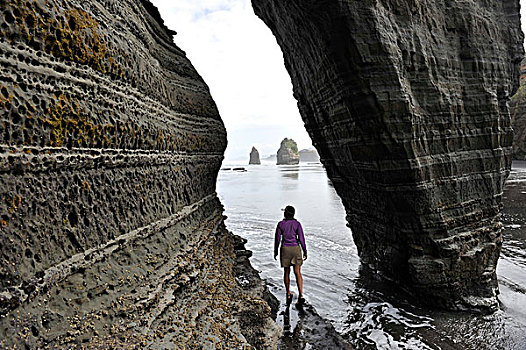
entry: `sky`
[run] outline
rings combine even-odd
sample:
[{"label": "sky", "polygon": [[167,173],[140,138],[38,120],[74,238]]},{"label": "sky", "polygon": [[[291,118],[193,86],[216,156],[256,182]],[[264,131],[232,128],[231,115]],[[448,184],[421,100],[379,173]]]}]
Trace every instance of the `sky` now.
[{"label": "sky", "polygon": [[[225,162],[248,160],[252,146],[256,147],[262,157],[276,153],[283,138],[293,138],[298,144],[299,149],[312,148],[312,143],[304,127],[293,96],[290,78],[284,66],[282,53],[272,33],[260,19],[255,16],[249,0],[151,0],[158,9],[167,26],[178,33],[174,38],[175,43],[184,50],[196,69],[208,85],[227,129],[228,146],[225,155]],[[526,28],[526,0],[520,0],[523,32]]]},{"label": "sky", "polygon": [[151,0],[157,7],[167,27],[177,32],[173,41],[186,52],[187,56],[209,87],[227,129],[228,146],[225,155],[225,161],[245,160],[247,164],[252,146],[257,148],[261,157],[276,153],[283,138],[293,138],[298,144],[299,149],[312,148],[312,143],[306,131],[293,96],[290,78],[284,66],[282,53],[273,35],[263,22],[255,16],[249,0]]}]

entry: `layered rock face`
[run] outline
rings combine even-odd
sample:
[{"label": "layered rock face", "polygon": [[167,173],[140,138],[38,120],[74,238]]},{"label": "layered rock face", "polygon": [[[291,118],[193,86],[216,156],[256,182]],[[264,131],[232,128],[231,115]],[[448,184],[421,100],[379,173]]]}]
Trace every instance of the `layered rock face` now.
[{"label": "layered rock face", "polygon": [[221,205],[215,194],[216,179],[226,145],[225,129],[206,85],[181,50],[173,44],[172,33],[163,24],[156,9],[147,1],[98,0],[94,1],[60,0],[42,1],[14,0],[2,2],[0,18],[0,126],[0,331],[0,348],[64,348],[81,347],[152,348],[226,346],[240,348],[250,343],[262,348],[276,342],[263,328],[275,331],[268,305],[262,300],[264,289],[257,279],[240,276],[251,272],[237,267],[236,251],[244,251],[224,226]]},{"label": "layered rock face", "polygon": [[277,165],[292,165],[299,164],[299,158],[298,149],[297,145],[295,141],[291,139],[287,138],[283,139],[277,152]]},{"label": "layered rock face", "polygon": [[513,159],[520,160],[526,160],[526,86],[521,86],[518,91],[513,97],[510,103],[510,106],[512,118],[512,123],[514,132],[513,141],[513,147],[512,149]]},{"label": "layered rock face", "polygon": [[252,147],[250,154],[249,164],[256,165],[260,165],[261,163],[259,154],[258,150],[254,147]]},{"label": "layered rock face", "polygon": [[252,0],[256,14],[270,27],[282,49],[302,117],[331,179],[347,210],[347,216],[363,264],[390,278],[401,282],[411,292],[424,297],[424,301],[447,308],[491,308],[496,306],[497,284],[495,270],[502,242],[500,216],[503,185],[510,170],[512,135],[508,102],[518,86],[518,65],[523,56],[518,0],[460,1],[428,1],[424,3],[412,0],[347,1]]},{"label": "layered rock face", "polygon": [[514,132],[512,152],[514,160],[526,160],[526,59],[524,59],[521,64],[521,71],[520,88],[512,98],[510,103],[510,107],[512,120],[512,124]]}]

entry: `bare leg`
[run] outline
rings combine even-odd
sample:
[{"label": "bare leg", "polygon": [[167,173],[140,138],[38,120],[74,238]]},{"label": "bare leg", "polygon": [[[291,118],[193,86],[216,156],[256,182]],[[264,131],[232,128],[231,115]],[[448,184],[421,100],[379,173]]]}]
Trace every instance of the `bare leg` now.
[{"label": "bare leg", "polygon": [[286,291],[287,297],[290,293],[290,267],[284,267],[284,281],[286,289]]},{"label": "bare leg", "polygon": [[299,291],[299,296],[300,298],[303,297],[303,279],[301,273],[301,265],[295,265],[294,268],[294,272],[298,289]]}]

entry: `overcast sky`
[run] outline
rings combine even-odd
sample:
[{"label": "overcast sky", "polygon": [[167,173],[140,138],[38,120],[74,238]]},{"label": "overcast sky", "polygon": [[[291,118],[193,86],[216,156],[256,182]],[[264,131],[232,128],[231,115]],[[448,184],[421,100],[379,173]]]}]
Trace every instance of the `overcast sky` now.
[{"label": "overcast sky", "polygon": [[[256,147],[262,156],[276,153],[282,139],[286,137],[295,139],[300,149],[313,147],[304,127],[292,94],[292,84],[284,66],[282,53],[269,29],[254,14],[249,0],[151,0],[158,8],[167,26],[178,33],[174,38],[175,43],[184,51],[210,88],[213,97],[217,104],[228,133],[228,146],[225,156],[227,162],[239,160],[248,162],[248,156],[252,146]],[[522,17],[525,18],[526,0],[520,0]]]},{"label": "overcast sky", "polygon": [[227,129],[228,147],[225,155],[226,161],[240,160],[248,162],[250,151],[253,145],[259,150],[261,157],[276,153],[283,138],[294,138],[300,149],[312,147],[312,143],[305,129],[292,94],[292,85],[289,76],[284,67],[282,53],[269,29],[254,14],[249,0],[151,0],[158,8],[167,26],[178,33],[174,38],[175,43],[186,52],[189,58],[209,87]]}]

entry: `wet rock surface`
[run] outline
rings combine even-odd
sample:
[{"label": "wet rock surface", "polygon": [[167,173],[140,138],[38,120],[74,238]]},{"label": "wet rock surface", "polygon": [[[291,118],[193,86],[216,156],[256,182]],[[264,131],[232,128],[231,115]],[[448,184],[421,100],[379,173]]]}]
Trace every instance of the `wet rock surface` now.
[{"label": "wet rock surface", "polygon": [[277,152],[277,165],[293,165],[298,164],[300,160],[298,152],[298,148],[296,142],[291,139],[285,138],[281,143],[279,148]]},{"label": "wet rock surface", "polygon": [[500,215],[503,187],[511,165],[512,130],[508,102],[518,86],[518,67],[523,55],[518,2],[512,0],[476,2],[457,1],[420,3],[415,1],[300,1],[252,0],[255,12],[271,29],[282,49],[302,118],[334,186],[342,199],[363,264],[391,279],[399,282],[424,302],[452,309],[491,309],[497,306],[496,295],[498,291],[495,270],[502,242]]},{"label": "wet rock surface", "polygon": [[258,165],[260,165],[261,164],[260,157],[258,150],[254,147],[252,147],[250,154],[249,164]]},{"label": "wet rock surface", "polygon": [[[0,26],[0,126],[0,344],[0,348],[163,348],[180,346],[214,348],[220,343],[235,348],[249,347],[250,341],[262,348],[275,346],[276,325],[271,318],[271,310],[261,296],[240,286],[236,272],[235,238],[224,228],[221,204],[215,195],[215,183],[226,145],[225,129],[206,85],[182,51],[172,41],[173,32],[165,27],[156,9],[147,1],[90,1],[62,0],[42,1],[1,1]],[[247,312],[252,316],[252,323],[245,320]]]},{"label": "wet rock surface", "polygon": [[331,323],[321,317],[314,308],[313,306],[307,303],[303,305],[282,305],[278,318],[283,327],[283,333],[278,345],[278,349],[289,350],[317,349],[350,350],[354,348],[344,339],[337,333]]}]

